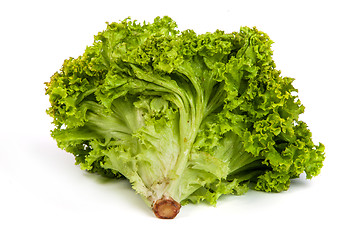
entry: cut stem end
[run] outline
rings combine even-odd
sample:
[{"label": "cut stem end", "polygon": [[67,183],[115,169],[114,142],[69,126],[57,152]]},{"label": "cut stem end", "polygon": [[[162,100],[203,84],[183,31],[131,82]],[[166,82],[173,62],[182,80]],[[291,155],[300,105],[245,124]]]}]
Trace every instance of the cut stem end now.
[{"label": "cut stem end", "polygon": [[170,197],[164,197],[164,196],[160,199],[159,199],[153,203],[153,207],[152,208],[155,215],[157,217],[161,219],[172,219],[176,217],[179,212],[181,207],[180,203],[179,203]]}]

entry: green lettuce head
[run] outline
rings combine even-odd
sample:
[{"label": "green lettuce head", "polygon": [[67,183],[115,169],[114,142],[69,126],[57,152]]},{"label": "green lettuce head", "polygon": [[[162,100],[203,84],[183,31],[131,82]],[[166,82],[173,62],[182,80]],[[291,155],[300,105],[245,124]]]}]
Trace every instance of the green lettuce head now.
[{"label": "green lettuce head", "polygon": [[270,192],[280,192],[289,189],[290,180],[305,172],[308,179],[319,174],[324,158],[324,146],[313,144],[311,133],[305,123],[299,120],[299,115],[305,111],[296,94],[297,90],[291,85],[294,79],[281,76],[272,58],[271,41],[266,34],[254,28],[242,27],[239,32],[227,33],[218,30],[213,33],[197,34],[191,30],[178,32],[176,23],[168,17],[158,18],[152,23],[140,24],[129,19],[107,25],[107,29],[96,36],[92,46],[88,46],[82,56],[65,60],[61,70],[53,75],[46,85],[46,93],[50,99],[51,106],[47,112],[53,119],[54,128],[52,135],[59,147],[73,154],[78,165],[86,171],[116,178],[124,177],[130,181],[134,189],[145,201],[159,218],[174,218],[184,204],[206,201],[213,205],[222,194],[243,194],[250,188]]}]

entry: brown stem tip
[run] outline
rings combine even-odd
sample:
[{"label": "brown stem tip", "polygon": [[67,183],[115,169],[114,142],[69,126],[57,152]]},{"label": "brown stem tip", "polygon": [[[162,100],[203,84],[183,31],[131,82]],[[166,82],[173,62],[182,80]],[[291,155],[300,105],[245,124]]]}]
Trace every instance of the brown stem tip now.
[{"label": "brown stem tip", "polygon": [[157,217],[161,219],[172,219],[176,217],[179,212],[181,207],[180,203],[176,202],[175,200],[170,197],[162,197],[162,198],[154,202],[153,207],[152,206],[153,211],[156,216]]}]

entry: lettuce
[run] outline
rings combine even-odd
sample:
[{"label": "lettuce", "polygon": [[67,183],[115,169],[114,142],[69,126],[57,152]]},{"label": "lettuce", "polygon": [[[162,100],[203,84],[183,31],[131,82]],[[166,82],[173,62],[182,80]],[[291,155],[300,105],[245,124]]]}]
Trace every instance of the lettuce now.
[{"label": "lettuce", "polygon": [[218,30],[213,33],[197,34],[190,29],[179,33],[176,23],[168,17],[157,18],[151,23],[138,23],[129,19],[109,24],[105,30],[97,35],[92,46],[88,46],[82,56],[65,60],[61,70],[55,73],[46,84],[46,93],[49,97],[51,105],[47,112],[53,119],[54,128],[52,135],[59,147],[73,154],[78,165],[86,171],[114,178],[127,178],[131,183],[133,188],[153,210],[158,218],[174,218],[184,204],[206,201],[214,205],[222,194],[244,194],[249,188],[269,192],[280,192],[289,189],[290,180],[305,172],[308,179],[319,174],[324,158],[324,146],[320,143],[316,146],[312,140],[311,133],[305,123],[299,120],[299,115],[305,111],[297,95],[297,90],[292,86],[294,78],[282,77],[272,58],[271,41],[266,34],[254,28],[242,27],[239,32],[228,33]]}]

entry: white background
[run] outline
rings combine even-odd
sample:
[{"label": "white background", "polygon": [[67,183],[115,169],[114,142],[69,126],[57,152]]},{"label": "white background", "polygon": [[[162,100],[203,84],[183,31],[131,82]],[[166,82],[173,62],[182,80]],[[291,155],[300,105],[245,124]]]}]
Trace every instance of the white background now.
[{"label": "white background", "polygon": [[[360,239],[359,228],[360,140],[359,116],[360,102],[359,92],[360,82],[360,18],[358,14],[360,8],[355,1],[248,1],[109,1],[105,0],[89,1],[14,1],[0,2],[0,220],[0,239],[120,239],[132,237],[131,239],[294,239]],[[199,33],[220,29],[229,32],[239,30],[240,26],[255,26],[268,34],[273,41],[274,59],[283,76],[295,77],[295,87],[299,89],[299,97],[307,109],[301,118],[307,122],[313,134],[314,141],[324,143],[326,147],[326,158],[321,174],[309,181],[302,178],[294,181],[287,192],[273,194],[251,191],[242,196],[230,196],[221,198],[215,208],[204,204],[184,206],[175,220],[158,220],[125,181],[108,180],[82,171],[75,165],[73,156],[57,148],[56,143],[50,136],[51,120],[44,112],[49,106],[48,97],[44,95],[44,84],[61,66],[64,59],[81,55],[87,45],[92,44],[94,35],[106,28],[105,22],[119,21],[129,16],[140,21],[152,21],[155,17],[167,15],[176,21],[181,31],[190,28]]]}]

